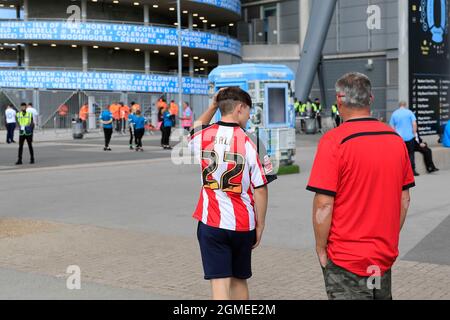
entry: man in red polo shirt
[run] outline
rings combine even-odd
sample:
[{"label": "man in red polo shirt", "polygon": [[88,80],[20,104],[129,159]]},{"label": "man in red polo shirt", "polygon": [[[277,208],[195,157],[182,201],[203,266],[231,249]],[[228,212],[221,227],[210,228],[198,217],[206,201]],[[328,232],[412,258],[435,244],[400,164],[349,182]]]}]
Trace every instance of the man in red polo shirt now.
[{"label": "man in red polo shirt", "polygon": [[399,234],[405,220],[410,200],[409,189],[415,185],[414,178],[407,150],[403,141],[390,127],[370,117],[370,106],[373,100],[370,81],[365,75],[358,73],[348,73],[336,82],[337,100],[339,112],[344,121],[342,125],[328,132],[320,141],[307,189],[316,193],[313,205],[313,222],[316,241],[316,249],[323,271],[328,299],[392,299],[391,290],[391,268],[398,255]]}]

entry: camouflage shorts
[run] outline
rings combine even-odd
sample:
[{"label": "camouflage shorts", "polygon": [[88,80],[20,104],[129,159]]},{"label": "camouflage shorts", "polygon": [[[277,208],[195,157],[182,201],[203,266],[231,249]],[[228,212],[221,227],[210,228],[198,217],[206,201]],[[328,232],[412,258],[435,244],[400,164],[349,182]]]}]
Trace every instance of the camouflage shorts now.
[{"label": "camouflage shorts", "polygon": [[329,259],[327,265],[322,269],[324,277],[326,290],[329,300],[392,300],[391,287],[391,270],[387,271],[379,280],[379,289],[374,288],[370,289],[368,283],[369,277],[362,277],[348,271],[336,265]]}]

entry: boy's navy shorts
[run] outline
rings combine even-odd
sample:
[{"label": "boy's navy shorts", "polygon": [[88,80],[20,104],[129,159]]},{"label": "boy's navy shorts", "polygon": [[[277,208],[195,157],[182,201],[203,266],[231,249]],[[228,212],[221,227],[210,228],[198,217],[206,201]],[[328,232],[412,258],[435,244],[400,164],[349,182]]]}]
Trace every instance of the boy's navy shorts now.
[{"label": "boy's navy shorts", "polygon": [[227,230],[209,226],[199,221],[197,231],[197,237],[199,242],[204,270],[204,278],[207,280],[232,277],[240,279],[247,279],[252,276],[251,263],[252,246],[256,243],[256,230],[242,232]]}]

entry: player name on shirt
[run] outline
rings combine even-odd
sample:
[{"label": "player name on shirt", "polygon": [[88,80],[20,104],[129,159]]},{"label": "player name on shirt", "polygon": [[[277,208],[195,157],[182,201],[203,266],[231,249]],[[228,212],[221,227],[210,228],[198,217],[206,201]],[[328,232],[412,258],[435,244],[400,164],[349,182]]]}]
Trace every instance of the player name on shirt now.
[{"label": "player name on shirt", "polygon": [[215,136],[214,139],[214,144],[229,145],[230,145],[230,143],[228,139],[228,137],[224,136],[219,136],[221,137]]}]

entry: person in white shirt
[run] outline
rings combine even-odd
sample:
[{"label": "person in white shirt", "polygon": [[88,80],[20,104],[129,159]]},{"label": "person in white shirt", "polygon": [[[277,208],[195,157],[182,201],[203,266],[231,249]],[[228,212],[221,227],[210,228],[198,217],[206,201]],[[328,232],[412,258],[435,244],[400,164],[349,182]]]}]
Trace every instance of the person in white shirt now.
[{"label": "person in white shirt", "polygon": [[33,119],[34,127],[38,126],[39,125],[38,118],[39,115],[37,110],[33,107],[32,102],[28,103],[26,111],[29,112],[31,112],[33,115]]},{"label": "person in white shirt", "polygon": [[6,141],[8,144],[12,143],[16,143],[14,140],[14,132],[16,125],[16,112],[14,108],[13,109],[11,105],[7,105],[5,112],[5,121],[7,129],[7,136]]}]

